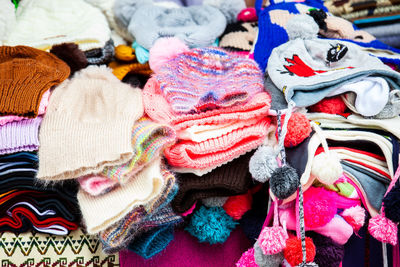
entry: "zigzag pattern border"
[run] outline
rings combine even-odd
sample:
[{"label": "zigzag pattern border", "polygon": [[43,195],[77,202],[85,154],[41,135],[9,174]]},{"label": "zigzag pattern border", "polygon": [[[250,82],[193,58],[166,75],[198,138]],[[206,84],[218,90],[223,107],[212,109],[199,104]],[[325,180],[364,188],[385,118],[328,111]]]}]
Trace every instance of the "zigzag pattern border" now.
[{"label": "zigzag pattern border", "polygon": [[76,257],[73,261],[69,262],[66,258],[62,257],[57,259],[52,259],[48,257],[43,257],[40,261],[35,263],[35,259],[31,258],[26,259],[22,264],[16,264],[9,260],[1,260],[1,267],[86,267],[90,266],[97,267],[101,267],[105,266],[110,267],[115,267],[120,266],[116,259],[115,255],[110,255],[101,261],[99,256],[93,256],[90,260],[85,261],[84,257]]}]

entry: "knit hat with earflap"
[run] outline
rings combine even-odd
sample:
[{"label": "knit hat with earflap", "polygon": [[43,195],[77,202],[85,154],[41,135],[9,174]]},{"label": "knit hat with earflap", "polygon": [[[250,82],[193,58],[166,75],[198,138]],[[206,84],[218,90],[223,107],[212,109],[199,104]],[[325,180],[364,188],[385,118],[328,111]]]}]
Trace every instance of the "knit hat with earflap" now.
[{"label": "knit hat with earflap", "polygon": [[17,21],[15,26],[7,38],[4,43],[8,45],[25,45],[37,48],[43,50],[48,50],[55,44],[73,42],[78,44],[80,49],[84,51],[96,48],[102,48],[110,38],[110,30],[106,18],[101,11],[82,0],[73,0],[75,1],[63,0],[56,1],[48,0],[43,0],[39,1],[33,0],[20,1],[16,14]]},{"label": "knit hat with earflap", "polygon": [[40,130],[39,168],[37,177],[46,181],[69,179],[75,178],[93,173],[100,173],[104,167],[118,165],[128,161],[133,155],[133,149],[131,142],[132,126],[143,114],[142,98],[140,89],[135,89],[121,82],[112,74],[110,69],[104,66],[91,66],[76,73],[72,79],[65,82],[54,90]]},{"label": "knit hat with earflap", "polygon": [[16,115],[28,117],[37,117],[40,104],[43,94],[53,86],[58,84],[68,78],[71,69],[61,60],[52,54],[38,50],[34,48],[23,46],[10,47],[8,46],[0,46],[0,115]]},{"label": "knit hat with earflap", "polygon": [[[397,89],[400,88],[400,74],[382,63],[378,58],[371,56],[354,44],[344,41],[325,39],[318,39],[317,34],[319,30],[318,26],[310,16],[306,15],[298,15],[289,21],[287,27],[290,41],[274,49],[268,61],[268,65],[267,72],[273,82],[285,95],[287,102],[293,101],[296,106],[303,107],[309,106],[315,104],[325,97],[330,93],[344,84],[358,80],[366,76],[376,75],[382,77],[392,86]],[[298,27],[302,24],[302,28]]]}]

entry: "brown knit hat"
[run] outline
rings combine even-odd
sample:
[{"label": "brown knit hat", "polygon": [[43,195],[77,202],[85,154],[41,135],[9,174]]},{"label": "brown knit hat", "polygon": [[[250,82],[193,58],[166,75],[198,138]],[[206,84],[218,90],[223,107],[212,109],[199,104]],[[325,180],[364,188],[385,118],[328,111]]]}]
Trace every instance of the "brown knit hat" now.
[{"label": "brown knit hat", "polygon": [[13,47],[7,46],[0,46],[0,115],[16,115],[28,117],[37,117],[39,106],[43,94],[53,86],[58,84],[67,79],[70,73],[70,69],[68,65],[54,55],[37,49],[26,46],[17,46]]},{"label": "brown knit hat", "polygon": [[247,192],[252,184],[252,178],[249,172],[249,161],[254,152],[254,150],[238,158],[227,164],[222,165],[211,172],[202,176],[198,176],[192,173],[186,173],[178,176],[179,182],[179,191],[172,202],[172,206],[175,212],[180,213],[184,213],[198,200],[211,197],[222,197],[242,194]]}]

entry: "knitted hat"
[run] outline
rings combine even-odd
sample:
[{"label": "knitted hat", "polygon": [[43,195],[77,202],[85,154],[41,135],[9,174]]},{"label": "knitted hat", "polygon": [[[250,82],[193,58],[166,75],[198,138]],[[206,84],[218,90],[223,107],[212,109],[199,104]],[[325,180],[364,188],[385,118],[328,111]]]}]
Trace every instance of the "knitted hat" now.
[{"label": "knitted hat", "polygon": [[161,125],[156,123],[145,117],[136,122],[132,130],[132,136],[131,141],[134,154],[132,158],[127,162],[121,165],[106,167],[102,173],[106,176],[122,184],[127,182],[131,178],[132,178],[146,165],[154,159],[159,158],[164,148],[175,142],[175,133],[173,129],[167,125]]},{"label": "knitted hat", "polygon": [[25,45],[37,48],[43,50],[49,50],[55,44],[74,42],[78,44],[80,49],[84,51],[96,48],[102,48],[110,38],[110,30],[106,19],[100,10],[94,7],[82,0],[74,0],[73,2],[66,0],[61,0],[56,3],[51,0],[43,0],[39,1],[31,0],[25,0],[20,2],[16,13],[17,21],[16,25],[10,33],[5,42],[8,45]]},{"label": "knitted hat", "polygon": [[217,168],[211,172],[199,177],[194,174],[182,174],[179,176],[180,185],[178,193],[172,202],[172,206],[176,212],[182,213],[186,211],[198,200],[210,197],[227,196],[243,194],[247,191],[251,184],[251,176],[248,170],[249,161],[251,156],[254,153],[250,152],[236,159],[229,163]]},{"label": "knitted hat", "polygon": [[106,229],[113,224],[120,220],[132,210],[140,205],[143,205],[155,198],[162,192],[163,184],[164,183],[160,168],[160,160],[153,162],[140,172],[137,176],[124,186],[118,187],[109,193],[99,196],[94,197],[81,190],[78,193],[78,199],[84,222],[85,222],[88,233],[94,234]]},{"label": "knitted hat", "polygon": [[42,119],[41,117],[37,117],[37,118],[8,123],[0,127],[0,154],[9,154],[18,152],[23,151],[34,151],[38,149],[39,145],[38,135],[40,123],[41,123]]},{"label": "knitted hat", "polygon": [[[133,155],[133,149],[131,143],[131,136],[133,123],[142,116],[143,112],[141,93],[140,89],[135,89],[121,82],[104,66],[92,66],[78,72],[75,76],[58,87],[54,91],[40,131],[41,146],[39,152],[40,164],[38,174],[38,179],[49,180],[71,179],[93,173],[100,173],[104,167],[117,165],[128,161]],[[79,140],[86,140],[80,143]]]},{"label": "knitted hat", "polygon": [[18,46],[14,47],[0,46],[0,114],[5,115],[11,114],[29,117],[37,117],[38,111],[43,94],[53,86],[59,84],[69,76],[70,70],[66,64],[55,56],[49,53],[25,46]]},{"label": "knitted hat", "polygon": [[7,0],[0,0],[0,4],[2,7],[0,11],[0,45],[2,45],[3,41],[6,39],[7,35],[11,32],[13,27],[14,27],[16,21],[15,14],[15,8],[12,2]]},{"label": "knitted hat", "polygon": [[[236,57],[220,48],[211,48],[205,48],[193,49],[179,54],[168,61],[158,69],[155,70],[154,78],[159,84],[161,93],[175,113],[198,113],[210,109],[229,107],[247,102],[256,94],[263,91],[263,84],[262,73],[255,62],[250,59],[240,57]],[[151,58],[155,52],[155,48],[151,52]]]},{"label": "knitted hat", "polygon": [[208,1],[208,4],[186,7],[157,5],[150,0],[141,1],[135,0],[131,1],[123,0],[118,0],[114,7],[114,12],[119,24],[123,25],[135,37],[138,44],[146,49],[150,49],[158,38],[167,37],[176,37],[182,40],[190,47],[202,47],[211,45],[223,32],[226,26],[227,22],[233,22],[240,10],[244,8],[244,1],[239,0],[223,2]]},{"label": "knitted hat", "polygon": [[[38,115],[43,115],[45,112],[49,102],[50,93],[50,89],[43,94],[38,110]],[[0,126],[1,126],[10,122],[14,122],[21,121],[25,119],[27,119],[27,117],[11,115],[7,115],[5,116],[0,116]]]},{"label": "knitted hat", "polygon": [[[378,58],[371,56],[366,52],[362,51],[359,47],[349,42],[332,40],[317,39],[318,27],[314,21],[307,15],[299,15],[288,22],[288,29],[290,25],[291,40],[273,50],[269,59],[267,71],[273,82],[285,95],[287,102],[292,101],[298,106],[303,107],[312,105],[318,102],[340,87],[347,83],[357,81],[366,76],[377,75],[383,78],[395,88],[399,88],[400,82],[400,74],[383,64]],[[296,28],[300,23],[305,26],[303,31]]]},{"label": "knitted hat", "polygon": [[237,22],[232,24],[228,24],[223,34],[221,35],[219,43],[219,47],[223,48],[235,54],[244,55],[248,55],[252,49],[254,43],[257,36],[258,30],[258,26],[257,22]]}]

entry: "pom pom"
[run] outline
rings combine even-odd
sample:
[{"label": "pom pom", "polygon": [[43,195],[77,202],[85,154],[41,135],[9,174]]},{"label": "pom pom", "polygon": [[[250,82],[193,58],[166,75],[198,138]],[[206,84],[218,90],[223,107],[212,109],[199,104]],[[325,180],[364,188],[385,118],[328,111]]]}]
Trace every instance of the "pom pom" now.
[{"label": "pom pom", "polygon": [[197,238],[201,242],[207,242],[211,244],[224,243],[229,236],[232,230],[236,227],[237,223],[229,216],[225,212],[221,207],[217,207],[207,208],[201,205],[200,209],[194,212],[188,225],[185,229],[187,231],[193,236]]},{"label": "pom pom", "polygon": [[304,205],[303,203],[304,211],[304,219],[306,227],[314,228],[323,226],[332,220],[337,211],[336,204],[333,200],[334,198],[331,197],[333,193],[321,187],[311,187],[306,191],[304,193]]},{"label": "pom pom", "polygon": [[255,261],[254,252],[254,248],[250,248],[245,252],[244,252],[236,264],[236,267],[258,267],[258,266]]},{"label": "pom pom", "polygon": [[[310,122],[304,114],[300,113],[293,113],[290,118],[288,122],[287,128],[287,132],[285,137],[284,144],[285,147],[294,147],[298,145],[306,139],[310,134],[312,130],[311,127]],[[283,120],[285,116],[282,116]]]},{"label": "pom pom", "polygon": [[352,207],[344,210],[342,214],[340,215],[347,221],[345,222],[349,223],[356,232],[364,225],[365,221],[366,214],[364,209],[360,206],[357,205],[357,206]]},{"label": "pom pom", "polygon": [[258,20],[258,19],[255,8],[254,7],[250,7],[242,10],[241,11],[238,15],[237,18],[238,21],[247,22],[254,22]]},{"label": "pom pom", "polygon": [[340,162],[339,157],[335,151],[330,151],[328,152],[323,152],[314,157],[312,164],[311,170],[311,174],[317,178],[320,182],[327,185],[331,185],[343,174],[343,170]]},{"label": "pom pom", "polygon": [[177,55],[184,52],[189,50],[185,43],[177,38],[173,37],[171,38],[161,38],[156,41],[153,46],[150,50],[150,55],[149,60],[150,68],[156,73],[164,64]]},{"label": "pom pom", "polygon": [[284,258],[283,256],[283,252],[278,253],[270,255],[267,255],[263,254],[262,250],[259,246],[258,242],[257,241],[254,245],[254,257],[256,264],[260,267],[279,267],[282,262]]},{"label": "pom pom", "polygon": [[288,165],[284,166],[276,169],[272,175],[270,179],[270,187],[272,192],[276,197],[280,199],[284,199],[290,196],[295,193],[299,185],[299,178],[296,170]]},{"label": "pom pom", "polygon": [[386,217],[394,222],[400,222],[400,187],[397,183],[391,190],[384,198],[383,200],[383,204],[385,211],[385,215]]},{"label": "pom pom", "polygon": [[368,229],[371,235],[376,239],[381,242],[388,243],[394,246],[395,245],[397,244],[397,224],[393,222],[381,214],[378,215],[370,219],[369,222]]},{"label": "pom pom", "polygon": [[84,52],[80,50],[77,44],[73,43],[64,43],[59,45],[55,45],[51,48],[50,52],[62,60],[67,63],[71,70],[71,75],[77,71],[84,68],[88,65],[88,62]]},{"label": "pom pom", "polygon": [[317,36],[319,32],[319,27],[317,23],[315,22],[313,18],[308,15],[304,14],[300,14],[302,15],[297,15],[290,19],[287,23],[286,27],[288,36],[290,40],[293,40],[297,38],[306,39],[312,39],[317,38]]},{"label": "pom pom", "polygon": [[[300,239],[296,237],[290,237],[286,242],[286,247],[284,250],[284,257],[291,266],[296,266],[302,263],[302,252],[301,239]],[[311,262],[314,260],[316,253],[316,248],[311,238],[307,237],[306,238],[306,262]]]},{"label": "pom pom", "polygon": [[249,170],[253,178],[258,181],[262,183],[268,181],[271,176],[273,172],[278,166],[276,158],[276,154],[272,147],[264,146],[260,146],[255,152],[251,158],[249,162]]},{"label": "pom pom", "polygon": [[249,191],[248,193],[229,197],[223,206],[223,208],[227,214],[233,218],[235,220],[239,220],[247,211],[251,209],[252,203],[252,196]]},{"label": "pom pom", "polygon": [[343,259],[345,251],[344,249],[344,245],[340,245],[335,242],[330,238],[320,234],[313,232],[309,232],[309,237],[311,237],[315,245],[316,249],[316,254],[314,262],[320,266],[327,267],[338,267]]},{"label": "pom pom", "polygon": [[208,198],[202,199],[202,202],[204,206],[209,207],[222,207],[225,203],[227,201],[228,197],[210,197]]},{"label": "pom pom", "polygon": [[275,254],[281,252],[286,246],[286,240],[288,239],[288,235],[286,231],[280,226],[274,226],[270,227],[265,227],[263,228],[257,241],[260,247],[263,252],[263,254],[268,255]]},{"label": "pom pom", "polygon": [[346,109],[346,105],[340,96],[337,96],[329,98],[325,98],[319,102],[314,105],[310,106],[309,109],[312,112],[322,113],[335,114],[340,114],[344,113]]}]

